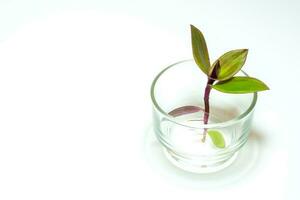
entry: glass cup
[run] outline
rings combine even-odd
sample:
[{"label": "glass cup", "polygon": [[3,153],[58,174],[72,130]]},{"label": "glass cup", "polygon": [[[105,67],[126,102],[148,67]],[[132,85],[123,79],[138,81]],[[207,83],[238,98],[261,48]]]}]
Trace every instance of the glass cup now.
[{"label": "glass cup", "polygon": [[[168,67],[158,74],[154,80],[151,87],[151,95],[153,106],[153,128],[158,140],[162,145],[167,158],[175,165],[184,170],[196,173],[208,173],[218,171],[230,165],[236,157],[239,151],[246,142],[249,135],[254,108],[257,100],[257,93],[245,94],[226,94],[212,89],[209,100],[210,106],[209,120],[207,124],[203,124],[204,110],[204,102],[203,97],[207,79],[206,75],[200,70],[193,60],[186,60],[174,64]],[[221,133],[225,141],[225,148],[217,148],[206,132],[210,130],[216,130]],[[247,76],[245,72],[241,71],[236,75]],[[203,141],[204,134],[207,135],[204,143]]]}]

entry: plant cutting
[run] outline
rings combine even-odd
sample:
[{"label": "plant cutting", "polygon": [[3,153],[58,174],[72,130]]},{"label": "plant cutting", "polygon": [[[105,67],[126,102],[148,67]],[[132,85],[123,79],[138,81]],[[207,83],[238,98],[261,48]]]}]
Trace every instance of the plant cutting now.
[{"label": "plant cutting", "polygon": [[[204,37],[200,30],[191,24],[191,38],[192,44],[193,60],[189,60],[178,62],[166,68],[156,76],[151,87],[151,95],[154,111],[154,131],[159,141],[162,145],[167,158],[175,165],[185,170],[198,173],[205,173],[218,171],[230,165],[235,159],[239,151],[246,142],[250,133],[251,123],[257,99],[257,92],[263,91],[269,89],[265,83],[258,79],[250,76],[241,69],[245,63],[249,49],[238,49],[227,52],[222,55],[211,64],[207,47]],[[199,73],[199,69],[204,73]]]},{"label": "plant cutting", "polygon": [[[248,49],[238,49],[229,51],[225,53],[220,57],[211,65],[208,51],[205,39],[203,35],[200,30],[195,27],[196,26],[191,25],[191,32],[193,55],[195,61],[197,65],[207,77],[207,81],[204,93],[205,111],[203,122],[206,124],[208,123],[209,115],[210,111],[209,106],[209,98],[211,89],[214,89],[224,93],[241,94],[257,92],[267,90],[269,89],[265,83],[258,79],[252,77],[246,76],[238,76],[234,77],[241,69],[245,63],[248,53]],[[223,148],[225,147],[223,138],[221,133],[214,131],[209,131],[208,133],[217,147]],[[205,128],[203,136],[202,141],[205,142],[207,131]]]}]

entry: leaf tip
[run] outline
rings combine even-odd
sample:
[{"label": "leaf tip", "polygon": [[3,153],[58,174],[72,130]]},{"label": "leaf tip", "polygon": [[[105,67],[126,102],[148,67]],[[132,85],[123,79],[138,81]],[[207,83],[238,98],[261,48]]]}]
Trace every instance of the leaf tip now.
[{"label": "leaf tip", "polygon": [[257,92],[269,90],[271,89],[266,85],[267,84],[262,81],[258,79],[254,78],[252,79],[256,79],[259,83],[260,81],[260,83],[262,87],[262,89],[258,91]]},{"label": "leaf tip", "polygon": [[271,90],[270,89],[265,83],[264,84],[263,82],[264,86],[264,90],[261,91]]},{"label": "leaf tip", "polygon": [[246,55],[248,55],[249,49],[242,49],[242,52]]},{"label": "leaf tip", "polygon": [[192,24],[190,24],[190,27],[192,31],[195,30],[199,30]]},{"label": "leaf tip", "polygon": [[269,85],[268,87],[265,83],[266,90],[270,90]]}]

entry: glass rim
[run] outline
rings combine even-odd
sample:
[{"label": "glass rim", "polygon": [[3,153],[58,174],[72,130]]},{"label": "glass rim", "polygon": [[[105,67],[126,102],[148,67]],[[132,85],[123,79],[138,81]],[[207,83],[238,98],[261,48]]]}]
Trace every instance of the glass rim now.
[{"label": "glass rim", "polygon": [[[257,101],[257,92],[253,92],[252,100],[249,107],[242,113],[236,117],[226,121],[217,123],[202,124],[200,128],[199,126],[196,127],[184,124],[183,124],[176,119],[176,117],[170,115],[165,111],[161,108],[156,100],[154,92],[156,84],[158,80],[166,71],[175,66],[182,63],[193,61],[192,59],[187,59],[172,64],[168,66],[164,69],[157,75],[156,76],[152,82],[151,87],[151,99],[154,106],[156,110],[158,110],[164,117],[173,122],[179,125],[191,128],[200,129],[207,128],[221,128],[230,126],[239,122],[248,116],[253,111]],[[249,76],[247,73],[242,70],[241,71],[245,76]]]}]

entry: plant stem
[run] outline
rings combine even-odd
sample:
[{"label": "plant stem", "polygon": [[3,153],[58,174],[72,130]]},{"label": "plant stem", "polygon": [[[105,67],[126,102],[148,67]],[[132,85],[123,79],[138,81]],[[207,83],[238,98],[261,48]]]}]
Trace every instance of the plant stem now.
[{"label": "plant stem", "polygon": [[[208,122],[210,110],[209,105],[209,98],[211,90],[211,86],[214,82],[214,80],[208,77],[207,83],[205,88],[204,97],[204,101],[205,107],[204,116],[203,120],[204,124],[207,124]],[[205,127],[203,134],[202,142],[204,143],[206,139],[207,131],[207,130]]]}]

